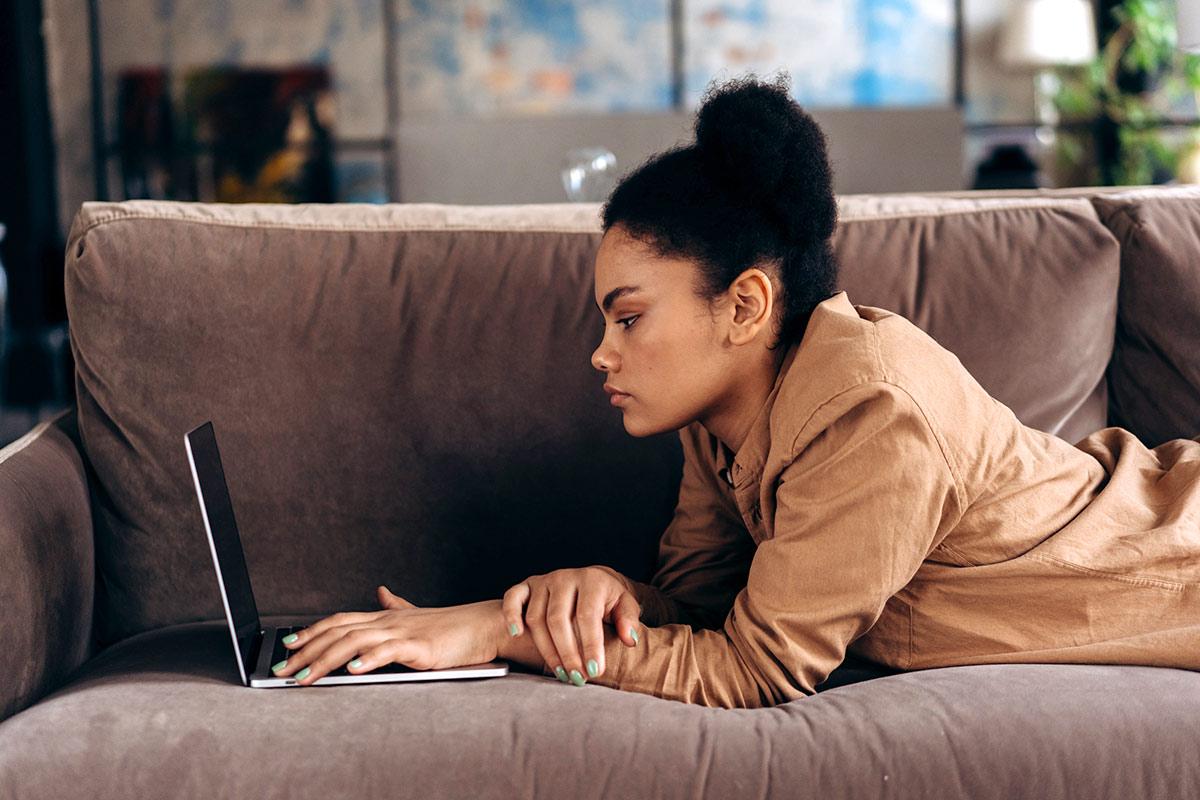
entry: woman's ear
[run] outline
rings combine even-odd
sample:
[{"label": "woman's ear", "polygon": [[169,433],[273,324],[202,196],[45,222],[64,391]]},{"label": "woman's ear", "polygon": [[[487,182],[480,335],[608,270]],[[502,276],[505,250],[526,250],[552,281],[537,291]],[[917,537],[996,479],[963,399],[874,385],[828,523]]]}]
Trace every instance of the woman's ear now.
[{"label": "woman's ear", "polygon": [[774,301],[774,287],[770,277],[761,269],[753,266],[740,274],[730,286],[727,293],[730,303],[731,317],[729,331],[730,344],[741,345],[753,341],[763,329],[769,327],[772,316]]}]

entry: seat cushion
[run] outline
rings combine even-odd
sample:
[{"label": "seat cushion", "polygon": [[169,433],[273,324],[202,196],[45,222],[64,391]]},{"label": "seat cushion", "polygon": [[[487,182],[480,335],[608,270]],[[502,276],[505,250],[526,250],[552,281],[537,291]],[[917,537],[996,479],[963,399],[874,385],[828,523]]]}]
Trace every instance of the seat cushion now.
[{"label": "seat cushion", "polygon": [[224,621],[185,624],[140,634],[102,652],[75,675],[71,683],[0,725],[0,795],[17,798],[77,797],[82,786],[94,800],[140,797],[584,797],[720,797],[1155,798],[1200,796],[1200,740],[1194,734],[1200,716],[1200,673],[1165,668],[1050,664],[983,665],[925,670],[860,681],[767,709],[713,709],[592,685],[575,687],[544,676],[515,671],[501,678],[384,685],[250,689],[239,684]]}]

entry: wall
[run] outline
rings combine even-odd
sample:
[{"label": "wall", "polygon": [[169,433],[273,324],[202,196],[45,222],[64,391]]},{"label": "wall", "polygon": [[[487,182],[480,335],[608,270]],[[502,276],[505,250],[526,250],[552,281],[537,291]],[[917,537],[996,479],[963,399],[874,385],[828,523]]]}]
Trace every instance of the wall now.
[{"label": "wall", "polygon": [[[560,199],[556,165],[566,142],[605,144],[616,151],[622,169],[675,139],[681,123],[671,95],[682,90],[684,104],[695,104],[706,73],[787,63],[799,88],[808,83],[814,117],[838,129],[831,137],[841,192],[952,189],[969,185],[974,160],[992,132],[965,133],[933,101],[950,91],[952,78],[939,51],[929,52],[953,0],[815,0],[802,4],[773,0],[685,0],[680,24],[692,45],[673,71],[667,22],[668,0],[595,0],[589,4],[500,0],[396,0],[400,170],[391,195],[405,201],[491,202],[494,197]],[[382,158],[372,144],[387,136],[383,0],[237,0],[183,3],[172,0],[100,0],[108,130],[113,131],[115,75],[124,66],[167,64],[179,72],[191,65],[226,63],[285,65],[305,60],[328,64],[333,71],[337,101],[338,164],[345,173],[382,173]],[[86,13],[78,0],[45,0],[47,43],[59,160],[61,217],[64,227],[93,190]],[[995,67],[993,47],[1005,0],[964,0],[966,102],[960,113],[968,124],[1027,121],[1032,106],[1031,77],[1004,74]],[[472,172],[461,179],[431,168],[447,159],[440,146],[457,141]],[[567,33],[557,39],[520,25],[514,8],[545,16],[539,26],[561,25]],[[815,79],[830,52],[848,52],[842,72]],[[914,48],[923,48],[935,66],[912,78]],[[632,38],[614,25],[635,13],[644,15]],[[554,17],[573,4],[591,10],[592,19]],[[838,101],[870,106],[873,114],[850,113],[827,105]],[[787,49],[807,31],[824,44]],[[521,130],[519,140],[496,139],[492,130]],[[569,23],[593,33],[570,43]],[[480,173],[478,161],[492,167],[487,183],[470,178]],[[450,55],[455,61],[441,73],[428,68]],[[452,17],[471,30],[445,29]],[[472,95],[470,88],[487,83],[490,93]],[[483,156],[498,140],[505,152]],[[480,13],[445,14],[460,7]],[[853,38],[866,25],[872,34]]]}]

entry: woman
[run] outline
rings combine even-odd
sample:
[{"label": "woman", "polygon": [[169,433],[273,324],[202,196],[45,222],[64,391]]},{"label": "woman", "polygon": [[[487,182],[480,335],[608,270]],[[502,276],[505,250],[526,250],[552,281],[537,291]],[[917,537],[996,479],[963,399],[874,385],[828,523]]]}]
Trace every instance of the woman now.
[{"label": "woman", "polygon": [[606,327],[592,358],[631,435],[679,430],[685,464],[675,516],[662,537],[658,570],[649,585],[635,582],[605,566],[560,570],[527,578],[498,600],[447,609],[417,609],[379,587],[385,611],[327,617],[301,633],[295,666],[316,662],[319,674],[364,651],[362,671],[392,660],[424,668],[508,658],[581,685],[588,682],[716,707],[766,707],[810,694],[850,651],[898,669],[1003,662],[1136,664],[1200,669],[1200,440],[1175,439],[1150,451],[1123,428],[1104,428],[1075,445],[1025,426],[980,387],[956,358],[908,320],[884,309],[853,305],[836,286],[836,264],[830,245],[837,214],[823,134],[789,95],[786,78],[768,84],[749,78],[711,90],[697,115],[695,144],[660,153],[624,179],[603,208],[604,235],[595,262],[595,297]]}]

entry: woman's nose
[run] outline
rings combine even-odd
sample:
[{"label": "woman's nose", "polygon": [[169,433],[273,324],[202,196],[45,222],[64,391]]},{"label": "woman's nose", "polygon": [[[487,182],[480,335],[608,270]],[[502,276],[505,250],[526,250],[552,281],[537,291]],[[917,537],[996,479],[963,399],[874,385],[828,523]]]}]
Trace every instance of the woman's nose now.
[{"label": "woman's nose", "polygon": [[616,359],[615,353],[602,342],[593,353],[591,357],[592,366],[599,371],[608,372],[612,371],[615,365]]}]

